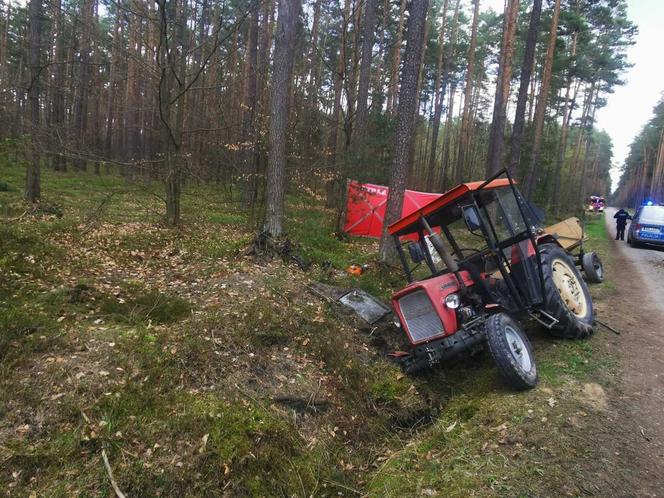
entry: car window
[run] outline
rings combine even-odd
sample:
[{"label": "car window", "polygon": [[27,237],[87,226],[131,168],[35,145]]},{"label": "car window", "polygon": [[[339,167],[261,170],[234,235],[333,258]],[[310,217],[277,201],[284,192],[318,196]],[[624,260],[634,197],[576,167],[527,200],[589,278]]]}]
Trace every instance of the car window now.
[{"label": "car window", "polygon": [[639,218],[639,222],[646,224],[653,224],[664,225],[664,206],[645,206],[640,213]]}]

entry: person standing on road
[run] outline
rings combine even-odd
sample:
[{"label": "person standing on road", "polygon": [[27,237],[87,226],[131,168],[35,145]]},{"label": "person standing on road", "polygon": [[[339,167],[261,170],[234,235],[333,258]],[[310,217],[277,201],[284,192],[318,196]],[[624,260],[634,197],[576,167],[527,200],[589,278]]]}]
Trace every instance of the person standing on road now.
[{"label": "person standing on road", "polygon": [[632,220],[632,218],[627,211],[621,208],[614,214],[614,219],[616,219],[616,235],[615,240],[624,240],[624,234],[626,225],[628,220]]}]

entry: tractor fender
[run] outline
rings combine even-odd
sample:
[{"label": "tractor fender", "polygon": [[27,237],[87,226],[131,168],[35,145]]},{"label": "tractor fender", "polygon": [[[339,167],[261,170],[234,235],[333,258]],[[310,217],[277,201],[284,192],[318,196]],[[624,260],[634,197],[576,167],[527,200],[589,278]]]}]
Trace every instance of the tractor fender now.
[{"label": "tractor fender", "polygon": [[544,244],[554,244],[562,248],[561,244],[559,242],[556,237],[555,237],[551,234],[547,233],[543,233],[539,235],[536,237],[537,246],[540,246]]}]

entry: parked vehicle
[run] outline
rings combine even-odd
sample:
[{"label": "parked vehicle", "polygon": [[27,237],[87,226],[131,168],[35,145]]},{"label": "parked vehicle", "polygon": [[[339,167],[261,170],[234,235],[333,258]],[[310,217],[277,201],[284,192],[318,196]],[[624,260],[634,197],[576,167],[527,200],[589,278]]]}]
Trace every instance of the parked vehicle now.
[{"label": "parked vehicle", "polygon": [[664,206],[660,205],[645,205],[638,208],[628,228],[627,239],[628,244],[633,247],[638,247],[643,244],[664,245]]},{"label": "parked vehicle", "polygon": [[593,212],[604,212],[606,204],[604,197],[593,195],[589,197],[588,211]]},{"label": "parked vehicle", "polygon": [[409,284],[392,296],[392,304],[397,320],[409,343],[409,350],[392,353],[409,373],[431,366],[461,352],[487,345],[501,376],[506,383],[516,389],[534,388],[539,378],[530,343],[521,326],[522,321],[530,317],[542,324],[555,336],[566,338],[585,338],[593,333],[593,305],[587,286],[574,262],[553,235],[537,228],[532,209],[519,192],[506,170],[486,181],[461,184],[414,212],[389,226],[388,231],[392,236]]}]

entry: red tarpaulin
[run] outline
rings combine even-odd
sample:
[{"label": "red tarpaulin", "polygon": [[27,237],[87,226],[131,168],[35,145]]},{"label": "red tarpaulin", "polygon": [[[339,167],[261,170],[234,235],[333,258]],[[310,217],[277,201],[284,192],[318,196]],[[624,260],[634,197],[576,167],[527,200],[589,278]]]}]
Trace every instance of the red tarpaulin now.
[{"label": "red tarpaulin", "polygon": [[[383,222],[385,214],[388,192],[388,187],[371,184],[363,184],[351,180],[348,184],[346,219],[344,227],[344,232],[354,235],[379,238],[382,234]],[[406,189],[402,211],[402,217],[410,214],[438,197],[442,194],[420,192]]]}]

